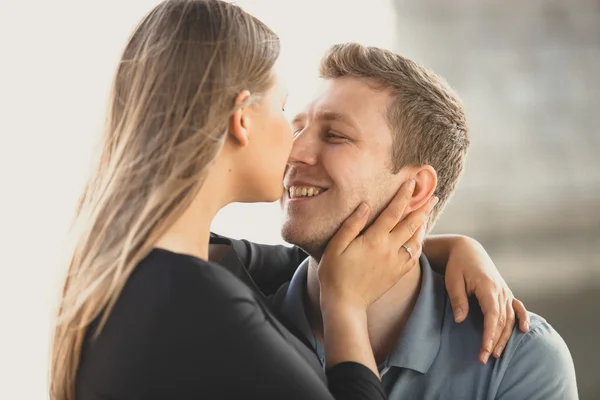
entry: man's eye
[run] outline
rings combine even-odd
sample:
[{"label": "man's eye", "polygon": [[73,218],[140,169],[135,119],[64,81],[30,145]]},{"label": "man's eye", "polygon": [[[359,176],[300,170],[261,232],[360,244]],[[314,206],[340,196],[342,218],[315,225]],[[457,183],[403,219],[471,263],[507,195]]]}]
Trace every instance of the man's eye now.
[{"label": "man's eye", "polygon": [[325,138],[330,139],[345,139],[344,137],[337,134],[333,132],[329,132],[325,133]]}]

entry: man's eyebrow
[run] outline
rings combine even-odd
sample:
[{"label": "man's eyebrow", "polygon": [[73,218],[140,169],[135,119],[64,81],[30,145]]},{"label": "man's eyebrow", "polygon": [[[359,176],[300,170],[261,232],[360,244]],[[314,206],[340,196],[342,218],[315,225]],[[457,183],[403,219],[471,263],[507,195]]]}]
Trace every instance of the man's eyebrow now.
[{"label": "man's eyebrow", "polygon": [[[323,121],[336,121],[347,125],[356,129],[359,129],[359,125],[354,121],[354,119],[344,114],[337,112],[324,110],[316,111],[315,119]],[[293,125],[296,124],[300,124],[306,121],[307,117],[307,113],[299,113],[289,122]]]},{"label": "man's eyebrow", "polygon": [[354,120],[354,119],[344,114],[332,111],[328,111],[324,110],[325,111],[320,111],[316,113],[316,118],[326,121],[336,121],[345,124],[354,128],[359,128],[358,124]]}]

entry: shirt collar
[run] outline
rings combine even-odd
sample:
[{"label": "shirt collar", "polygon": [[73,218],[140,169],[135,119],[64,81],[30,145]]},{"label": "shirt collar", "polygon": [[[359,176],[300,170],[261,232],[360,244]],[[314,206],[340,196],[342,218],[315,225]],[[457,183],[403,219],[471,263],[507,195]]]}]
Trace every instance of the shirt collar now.
[{"label": "shirt collar", "polygon": [[[433,363],[440,348],[446,301],[446,293],[443,278],[433,271],[426,257],[423,254],[420,258],[421,278],[421,289],[416,303],[403,332],[387,360],[387,364],[392,367],[407,368],[425,374]],[[303,300],[307,282],[308,260],[304,260],[299,267],[291,280],[286,294],[281,303],[281,310],[313,346],[316,351],[320,347],[313,334],[307,319]]]},{"label": "shirt collar", "polygon": [[416,303],[402,334],[388,358],[389,366],[412,369],[423,374],[427,373],[434,361],[440,348],[445,311],[446,299],[446,293],[443,279],[440,275],[433,271],[426,257],[423,254],[420,258],[421,278],[421,289]]}]

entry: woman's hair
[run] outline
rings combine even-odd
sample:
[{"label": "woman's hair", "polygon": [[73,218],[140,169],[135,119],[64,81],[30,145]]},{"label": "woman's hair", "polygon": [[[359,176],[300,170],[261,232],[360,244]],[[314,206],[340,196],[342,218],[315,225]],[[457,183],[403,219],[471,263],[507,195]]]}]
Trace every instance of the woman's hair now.
[{"label": "woman's hair", "polygon": [[[158,5],[138,25],[125,48],[114,80],[98,166],[88,181],[78,207],[74,226],[77,237],[64,286],[53,340],[50,373],[50,399],[55,400],[74,400],[75,382],[83,342],[91,322],[97,319],[98,325],[93,334],[98,335],[134,267],[147,255],[157,240],[189,206],[203,184],[209,169],[222,147],[226,137],[230,117],[235,110],[255,101],[273,85],[273,66],[279,54],[279,39],[267,26],[235,5],[216,0],[167,0]],[[252,94],[248,102],[235,107],[235,98],[244,89]]]}]

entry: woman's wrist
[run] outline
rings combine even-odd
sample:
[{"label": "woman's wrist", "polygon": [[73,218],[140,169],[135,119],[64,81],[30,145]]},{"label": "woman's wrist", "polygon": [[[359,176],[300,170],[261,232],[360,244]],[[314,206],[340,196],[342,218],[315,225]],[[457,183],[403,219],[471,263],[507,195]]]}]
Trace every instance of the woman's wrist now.
[{"label": "woman's wrist", "polygon": [[329,312],[337,314],[341,314],[346,316],[366,314],[367,305],[359,299],[352,298],[352,296],[345,296],[341,294],[335,294],[331,291],[321,290],[320,301],[321,314],[324,316]]},{"label": "woman's wrist", "polygon": [[355,362],[360,363],[368,367],[378,376],[378,372],[373,354],[368,332],[367,315],[366,309],[342,302],[329,305],[323,312],[324,341],[327,363],[327,368],[343,362]]},{"label": "woman's wrist", "polygon": [[443,275],[446,271],[446,267],[450,258],[453,253],[464,251],[465,248],[473,248],[480,244],[472,238],[462,235],[449,234],[445,235],[433,235],[428,237],[425,241],[423,247],[423,252],[429,261],[433,269],[437,272]]}]

